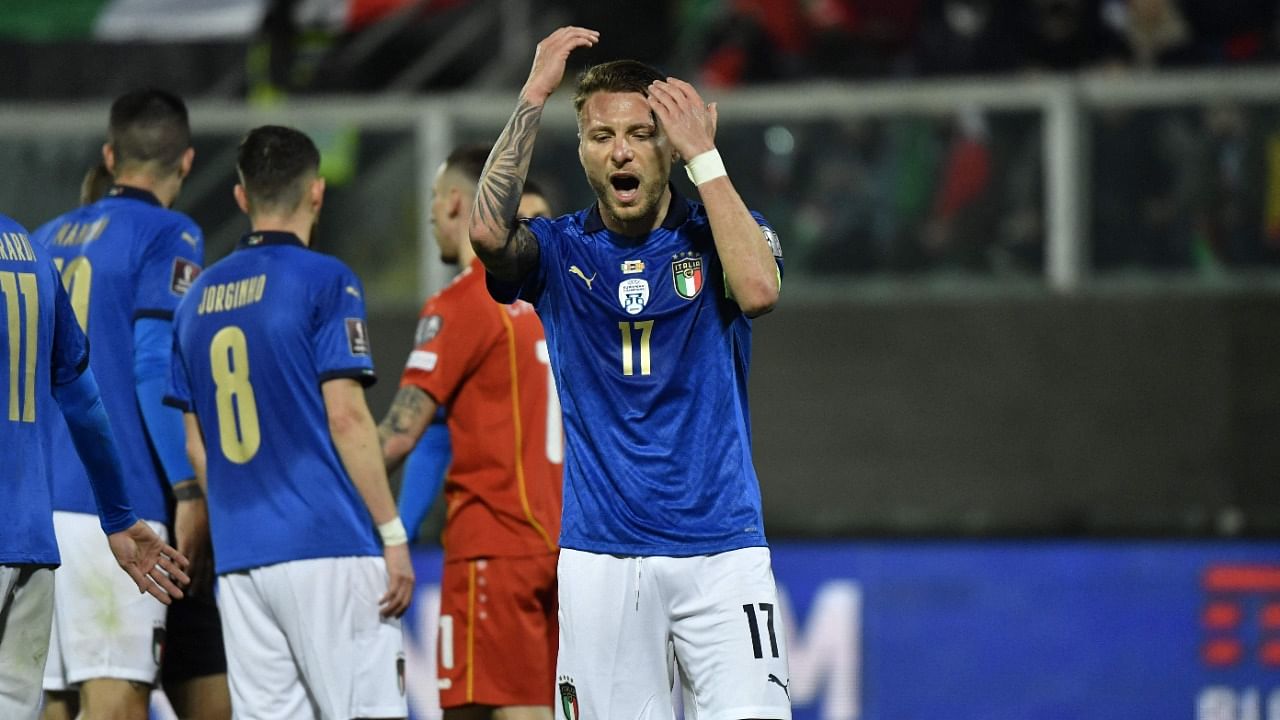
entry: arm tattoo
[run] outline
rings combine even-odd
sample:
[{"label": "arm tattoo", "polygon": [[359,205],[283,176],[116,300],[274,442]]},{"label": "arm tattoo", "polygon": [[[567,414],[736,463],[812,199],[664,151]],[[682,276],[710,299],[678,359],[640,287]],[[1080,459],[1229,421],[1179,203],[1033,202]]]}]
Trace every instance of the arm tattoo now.
[{"label": "arm tattoo", "polygon": [[494,252],[481,252],[480,256],[487,269],[500,279],[511,281],[520,279],[537,265],[539,252],[536,237],[525,227],[515,221],[543,109],[541,105],[533,105],[522,98],[492,150],[477,189],[474,210],[473,225],[477,220],[494,238],[506,238],[503,246]]},{"label": "arm tattoo", "polygon": [[387,414],[378,428],[379,438],[381,445],[385,446],[388,439],[393,436],[410,432],[415,428],[423,425],[423,416],[425,408],[426,393],[417,387],[406,386],[399,389]]}]

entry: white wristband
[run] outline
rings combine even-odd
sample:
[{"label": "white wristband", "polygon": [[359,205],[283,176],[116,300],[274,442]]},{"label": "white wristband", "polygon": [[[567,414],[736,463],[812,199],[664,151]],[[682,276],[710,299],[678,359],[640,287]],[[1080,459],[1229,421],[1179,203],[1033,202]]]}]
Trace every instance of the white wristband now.
[{"label": "white wristband", "polygon": [[384,547],[388,547],[406,544],[408,540],[407,532],[400,517],[398,516],[392,520],[377,526],[377,529],[382,539]]},{"label": "white wristband", "polygon": [[728,175],[718,150],[713,148],[692,158],[686,163],[685,170],[690,179],[697,187],[711,180]]}]

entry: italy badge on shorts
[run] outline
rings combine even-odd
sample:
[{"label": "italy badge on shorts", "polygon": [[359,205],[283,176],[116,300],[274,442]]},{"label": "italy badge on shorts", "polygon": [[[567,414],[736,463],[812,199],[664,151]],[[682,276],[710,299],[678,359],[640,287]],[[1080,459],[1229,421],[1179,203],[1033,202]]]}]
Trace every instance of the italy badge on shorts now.
[{"label": "italy badge on shorts", "polygon": [[566,720],[580,720],[580,716],[576,690],[571,678],[561,676],[560,681],[558,685],[562,703],[563,714]]},{"label": "italy badge on shorts", "polygon": [[703,261],[701,256],[697,254],[678,256],[672,263],[672,273],[675,291],[682,298],[690,300],[697,296],[703,285]]}]

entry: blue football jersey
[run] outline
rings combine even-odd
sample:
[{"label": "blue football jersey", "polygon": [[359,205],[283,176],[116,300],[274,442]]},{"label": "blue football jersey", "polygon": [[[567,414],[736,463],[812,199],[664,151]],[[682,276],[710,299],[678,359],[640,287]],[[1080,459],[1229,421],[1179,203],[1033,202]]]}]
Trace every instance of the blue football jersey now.
[{"label": "blue football jersey", "polygon": [[171,403],[197,415],[207,450],[208,505],[217,572],[224,573],[289,561],[328,557],[382,555],[371,518],[333,444],[320,384],[334,378],[354,378],[367,385],[374,381],[362,286],[355,274],[336,258],[310,251],[291,233],[259,232],[245,236],[236,251],[203,272],[176,313]]},{"label": "blue football jersey", "polygon": [[[729,296],[704,207],[674,194],[662,226],[640,240],[606,230],[596,206],[555,220],[534,219],[527,224],[540,243],[540,263],[519,288],[505,287],[490,276],[490,290],[496,299],[509,302],[515,293],[534,304],[544,325],[563,414],[566,448],[561,546],[592,552],[631,555],[692,556],[765,544],[759,488],[752,460],[747,392],[751,323]],[[776,235],[757,214],[764,242],[770,242],[782,270]]]},{"label": "blue football jersey", "polygon": [[88,365],[88,343],[76,322],[70,303],[46,251],[28,238],[27,231],[12,219],[0,215],[0,364],[0,443],[5,457],[0,474],[0,505],[6,508],[5,522],[0,522],[0,564],[58,565],[60,559],[53,529],[49,442],[54,426],[66,427],[51,391],[52,386],[66,384],[79,377]]},{"label": "blue football jersey", "polygon": [[[40,227],[32,237],[47,249],[60,270],[76,316],[94,348],[91,366],[101,388],[103,403],[115,432],[129,496],[138,515],[145,520],[164,521],[167,517],[164,473],[157,460],[139,408],[134,373],[134,321],[142,317],[169,318],[200,271],[203,255],[203,236],[196,224],[186,215],[163,207],[151,192],[117,185],[100,201],[71,211]],[[64,422],[57,425],[53,439],[54,507],[58,510],[85,513],[97,513],[86,472],[77,455]]]}]

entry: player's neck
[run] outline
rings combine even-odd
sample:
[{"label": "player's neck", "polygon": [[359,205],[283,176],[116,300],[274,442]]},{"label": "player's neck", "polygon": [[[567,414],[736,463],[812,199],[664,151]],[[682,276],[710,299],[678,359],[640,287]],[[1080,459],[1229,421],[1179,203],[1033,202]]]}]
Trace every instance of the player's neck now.
[{"label": "player's neck", "polygon": [[297,236],[305,246],[310,247],[314,223],[314,217],[296,214],[288,216],[270,215],[255,216],[251,218],[251,232],[288,232]]},{"label": "player's neck", "polygon": [[182,182],[180,178],[176,176],[160,178],[144,173],[120,174],[114,180],[115,184],[140,189],[152,193],[163,206],[167,208],[172,206],[178,195]]},{"label": "player's neck", "polygon": [[470,242],[469,236],[465,233],[457,239],[457,265],[460,271],[471,265],[476,256]]},{"label": "player's neck", "polygon": [[643,238],[661,226],[664,221],[671,202],[671,185],[667,185],[651,212],[633,220],[626,221],[618,218],[606,210],[603,203],[598,203],[601,219],[606,228],[616,234],[634,238]]}]

